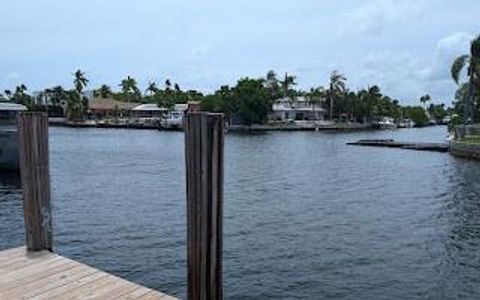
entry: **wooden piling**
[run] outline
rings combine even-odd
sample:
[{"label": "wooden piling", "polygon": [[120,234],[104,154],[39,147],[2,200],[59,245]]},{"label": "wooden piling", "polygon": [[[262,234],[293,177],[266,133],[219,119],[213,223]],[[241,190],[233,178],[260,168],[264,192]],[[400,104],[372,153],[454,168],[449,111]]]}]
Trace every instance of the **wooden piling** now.
[{"label": "wooden piling", "polygon": [[45,250],[52,251],[52,227],[50,195],[49,161],[48,138],[48,118],[45,113],[35,112],[27,112],[19,114],[18,120],[19,161],[24,200],[23,203],[26,234],[26,243],[28,251],[40,251]]},{"label": "wooden piling", "polygon": [[224,133],[224,119],[223,114],[217,114],[201,112],[193,112],[186,115],[184,126],[185,134],[186,176],[187,198],[187,240],[188,300],[218,300],[223,298],[222,258],[223,216],[223,155]]}]

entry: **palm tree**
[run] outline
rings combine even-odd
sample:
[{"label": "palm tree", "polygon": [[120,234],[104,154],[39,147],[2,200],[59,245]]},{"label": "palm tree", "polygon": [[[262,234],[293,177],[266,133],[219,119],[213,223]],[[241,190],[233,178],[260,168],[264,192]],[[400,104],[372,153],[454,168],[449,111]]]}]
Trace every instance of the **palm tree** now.
[{"label": "palm tree", "polygon": [[451,74],[454,81],[459,85],[461,85],[460,80],[460,76],[463,69],[467,66],[467,74],[469,81],[469,93],[468,102],[464,104],[465,110],[465,122],[475,119],[474,118],[473,106],[475,102],[475,92],[480,90],[480,35],[471,41],[470,54],[462,55],[454,60],[451,69]]},{"label": "palm tree", "polygon": [[296,77],[292,75],[288,75],[288,73],[285,73],[284,80],[280,82],[283,96],[287,98],[289,102],[290,106],[292,106],[293,105],[295,101],[296,93],[294,89],[292,87],[296,85]]},{"label": "palm tree", "polygon": [[34,105],[34,102],[31,96],[25,92],[28,90],[26,86],[23,83],[15,88],[15,92],[13,94],[10,99],[16,103],[21,104],[25,106],[29,109],[32,109]]},{"label": "palm tree", "polygon": [[265,86],[269,91],[270,95],[272,99],[276,100],[277,99],[280,93],[279,81],[276,74],[273,70],[269,70],[267,74],[265,80]]},{"label": "palm tree", "polygon": [[[319,107],[323,102],[325,97],[325,91],[323,87],[318,87],[316,88],[311,88],[310,91],[305,94],[307,101],[312,107],[312,111],[316,113],[316,111],[315,107]],[[318,118],[318,115],[314,117]]]},{"label": "palm tree", "polygon": [[152,82],[149,82],[147,89],[145,90],[145,94],[150,94],[148,95],[152,96],[159,91],[159,90],[156,83],[154,81],[150,81]]},{"label": "palm tree", "polygon": [[127,76],[127,78],[122,80],[120,84],[123,93],[126,97],[127,98],[127,102],[131,102],[132,98],[132,96],[137,96],[140,92],[137,86],[137,82],[136,81],[133,77],[129,76]]},{"label": "palm tree", "polygon": [[81,94],[78,93],[78,90],[73,90],[75,91],[70,91],[66,92],[67,104],[67,118],[70,120],[74,120],[76,121],[82,118],[82,114],[84,111],[84,104],[82,100]]},{"label": "palm tree", "polygon": [[67,98],[66,93],[62,86],[56,86],[51,89],[50,99],[53,106],[57,106],[60,105],[61,101],[66,99]]},{"label": "palm tree", "polygon": [[330,87],[327,94],[329,99],[330,116],[330,120],[333,120],[333,114],[334,102],[335,100],[343,95],[346,89],[345,80],[346,82],[346,77],[335,70],[336,71],[333,71],[330,77]]},{"label": "palm tree", "polygon": [[5,95],[9,101],[10,99],[11,101],[12,95],[12,94],[11,90],[6,89],[7,90],[4,90]]},{"label": "palm tree", "polygon": [[165,84],[166,90],[170,90],[171,88],[171,81],[168,79],[166,79]]},{"label": "palm tree", "polygon": [[96,92],[95,90],[96,95],[100,96],[102,98],[109,98],[112,94],[111,88],[108,85],[104,84],[100,86]]},{"label": "palm tree", "polygon": [[430,95],[426,94],[428,95],[425,95],[420,98],[420,102],[423,104],[424,108],[425,110],[426,108],[426,103],[430,101],[431,101],[431,99]]},{"label": "palm tree", "polygon": [[74,78],[74,83],[75,89],[80,95],[82,92],[83,88],[87,86],[89,80],[85,77],[85,73],[79,69],[73,74]]}]

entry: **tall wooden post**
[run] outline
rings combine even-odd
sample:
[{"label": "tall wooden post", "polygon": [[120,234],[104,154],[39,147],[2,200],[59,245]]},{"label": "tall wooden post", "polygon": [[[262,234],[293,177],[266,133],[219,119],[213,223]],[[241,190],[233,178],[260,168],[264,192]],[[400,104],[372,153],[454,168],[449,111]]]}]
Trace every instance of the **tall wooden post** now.
[{"label": "tall wooden post", "polygon": [[48,138],[48,118],[45,113],[33,112],[26,112],[20,114],[17,119],[18,124],[19,160],[24,200],[23,204],[26,234],[26,243],[28,251],[40,251],[45,250],[52,251],[52,226],[50,196],[49,161]]},{"label": "tall wooden post", "polygon": [[187,205],[187,244],[188,300],[218,300],[223,298],[222,260],[223,216],[223,155],[224,133],[224,121],[223,114],[217,114],[201,112],[187,113],[184,124],[185,138]]}]

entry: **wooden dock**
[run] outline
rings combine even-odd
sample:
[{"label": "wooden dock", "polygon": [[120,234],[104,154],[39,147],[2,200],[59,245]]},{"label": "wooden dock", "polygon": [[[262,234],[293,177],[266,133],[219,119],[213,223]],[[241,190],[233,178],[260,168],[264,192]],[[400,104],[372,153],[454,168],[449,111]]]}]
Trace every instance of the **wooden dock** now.
[{"label": "wooden dock", "polygon": [[403,149],[423,151],[445,152],[449,152],[449,145],[446,143],[421,143],[401,142],[397,142],[392,139],[383,139],[381,140],[360,140],[356,142],[350,142],[346,144],[349,145],[368,146],[377,147],[398,148]]},{"label": "wooden dock", "polygon": [[170,300],[175,298],[154,290],[132,283],[128,281],[48,251],[28,252],[25,247],[21,247],[7,250],[0,251],[0,298],[5,300],[26,299],[38,300],[47,299],[88,299],[157,300]]},{"label": "wooden dock", "polygon": [[[64,257],[54,253],[49,168],[48,131],[48,119],[46,113],[26,112],[18,116],[19,155],[23,197],[23,206],[26,235],[26,247],[17,248],[0,251],[0,300],[30,299],[34,300],[51,299],[144,299],[177,299],[162,293],[146,288]],[[224,119],[222,114],[198,112],[187,114],[185,122],[185,147],[187,190],[187,296],[188,300],[223,300],[223,266],[222,262],[223,240],[223,173]]]}]

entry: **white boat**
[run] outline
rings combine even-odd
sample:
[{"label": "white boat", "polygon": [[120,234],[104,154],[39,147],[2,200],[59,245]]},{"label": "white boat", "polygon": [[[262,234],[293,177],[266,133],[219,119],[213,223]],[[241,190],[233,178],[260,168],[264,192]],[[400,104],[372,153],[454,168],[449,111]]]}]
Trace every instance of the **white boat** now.
[{"label": "white boat", "polygon": [[188,108],[188,104],[175,104],[174,109],[167,114],[167,115],[161,124],[164,129],[182,129],[183,125],[183,119],[185,112]]},{"label": "white boat", "polygon": [[25,106],[17,104],[5,102],[0,102],[0,169],[13,170],[18,170],[18,143],[16,119],[17,114],[21,111],[28,110]]},{"label": "white boat", "polygon": [[400,120],[398,124],[398,128],[410,128],[414,127],[414,122],[412,120],[408,119],[403,119],[401,120]]},{"label": "white boat", "polygon": [[381,119],[377,124],[380,129],[396,129],[397,127],[393,118],[386,117],[382,117]]}]

